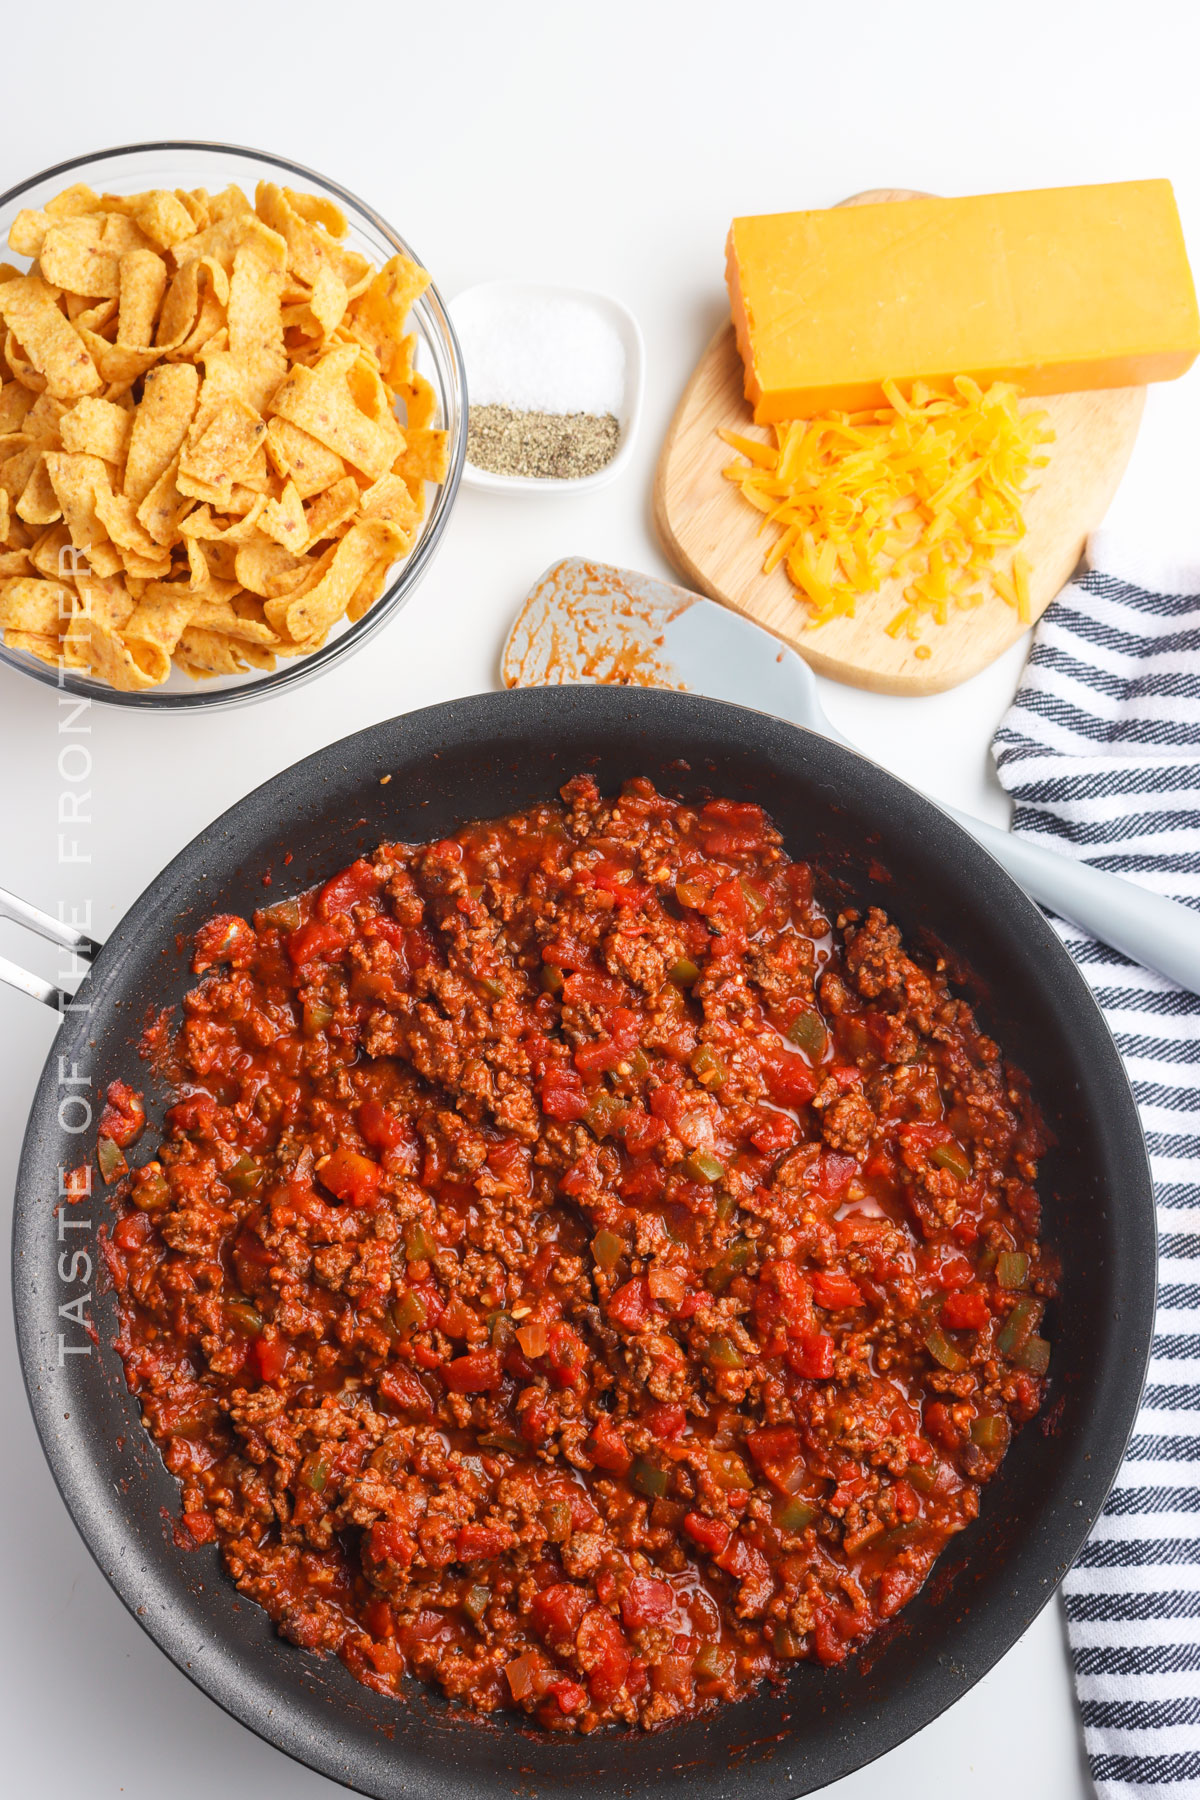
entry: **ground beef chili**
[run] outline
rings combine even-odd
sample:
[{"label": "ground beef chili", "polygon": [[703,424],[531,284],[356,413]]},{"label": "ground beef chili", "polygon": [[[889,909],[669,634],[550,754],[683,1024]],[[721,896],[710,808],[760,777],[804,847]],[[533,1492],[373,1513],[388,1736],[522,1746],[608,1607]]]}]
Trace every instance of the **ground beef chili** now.
[{"label": "ground beef chili", "polygon": [[409,1670],[479,1711],[513,1706],[558,1730],[634,1721],[648,1728],[747,1691],[800,1657],[837,1663],[911,1599],[1042,1397],[1050,1348],[1040,1329],[1054,1264],[1038,1243],[1038,1121],[1023,1084],[937,969],[912,961],[881,911],[825,918],[807,866],[789,861],[758,806],[724,800],[682,806],[637,779],[610,803],[582,776],[554,803],[426,845],[387,844],[309,894],[202,927],[170,1071],[176,1092],[157,1155],[129,1173],[126,1154],[146,1123],[138,1096],[116,1082],[100,1128],[100,1160],[122,1203],[108,1248],[127,1378],[183,1492],[183,1532],[198,1544],[218,1540],[232,1578],[298,1646],[338,1652],[358,1678],[391,1692]]}]

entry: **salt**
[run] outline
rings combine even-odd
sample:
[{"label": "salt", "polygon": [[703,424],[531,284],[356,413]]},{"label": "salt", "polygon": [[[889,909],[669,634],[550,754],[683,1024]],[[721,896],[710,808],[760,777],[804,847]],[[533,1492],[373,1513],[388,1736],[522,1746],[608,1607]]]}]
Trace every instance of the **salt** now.
[{"label": "salt", "polygon": [[586,300],[567,295],[484,291],[469,293],[451,309],[466,365],[468,391],[472,405],[497,405],[524,412],[621,414],[625,389],[626,365],[624,345],[614,325]]}]

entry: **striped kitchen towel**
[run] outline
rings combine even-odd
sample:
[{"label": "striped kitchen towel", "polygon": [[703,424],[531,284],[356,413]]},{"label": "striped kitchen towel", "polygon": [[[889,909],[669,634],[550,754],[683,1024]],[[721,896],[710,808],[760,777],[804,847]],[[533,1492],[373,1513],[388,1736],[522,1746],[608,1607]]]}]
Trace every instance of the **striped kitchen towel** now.
[{"label": "striped kitchen towel", "polygon": [[[1102,1800],[1153,1795],[1171,1800],[1200,1795],[1200,1000],[1059,920],[1054,923],[1104,1011],[1126,1062],[1144,1125],[1156,1185],[1161,1288],[1147,1389],[1126,1460],[1095,1531],[1063,1587],[1068,1633],[1091,1773]],[[1150,889],[1200,907],[1200,569],[1154,569],[1129,558],[1100,534],[1092,543],[1092,571],[1069,586],[1042,618],[1017,698],[997,731],[993,748],[1000,780],[1016,802],[1012,828]]]}]

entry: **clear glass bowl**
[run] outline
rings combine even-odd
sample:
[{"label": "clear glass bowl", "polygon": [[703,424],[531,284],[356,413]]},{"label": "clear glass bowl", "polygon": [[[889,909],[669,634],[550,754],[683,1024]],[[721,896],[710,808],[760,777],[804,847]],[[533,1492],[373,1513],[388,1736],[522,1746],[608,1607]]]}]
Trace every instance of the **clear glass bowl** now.
[{"label": "clear glass bowl", "polygon": [[[338,622],[324,647],[267,673],[255,672],[196,681],[176,670],[162,687],[132,693],[115,691],[104,682],[77,671],[55,669],[0,642],[0,663],[68,692],[112,705],[169,711],[240,704],[295,687],[361,647],[398,611],[423,577],[441,541],[459,487],[466,446],[467,400],[463,359],[451,321],[436,286],[431,284],[412,309],[409,326],[417,335],[416,365],[434,387],[438,409],[435,423],[449,432],[449,466],[446,482],[427,491],[428,505],[419,537],[409,554],[394,566],[383,594],[356,623]],[[84,182],[98,191],[125,194],[149,188],[204,187],[215,193],[234,181],[251,195],[258,180],[277,180],[334,199],[348,219],[346,243],[379,265],[399,251],[422,261],[395,229],[347,189],[301,165],[265,152],[198,141],[168,141],[125,146],[60,163],[0,195],[0,256],[5,255],[9,227],[21,208],[38,209],[67,185]]]}]

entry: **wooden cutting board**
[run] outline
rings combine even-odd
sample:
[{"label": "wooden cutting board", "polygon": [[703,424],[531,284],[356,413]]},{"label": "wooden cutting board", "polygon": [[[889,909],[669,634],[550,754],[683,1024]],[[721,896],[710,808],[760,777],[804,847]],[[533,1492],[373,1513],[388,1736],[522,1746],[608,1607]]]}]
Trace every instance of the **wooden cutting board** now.
[{"label": "wooden cutting board", "polygon": [[[655,484],[655,519],[665,550],[688,583],[769,629],[800,653],[820,674],[880,692],[915,695],[939,692],[961,683],[1004,652],[1026,629],[1010,606],[994,594],[970,612],[953,612],[944,627],[931,622],[922,629],[930,657],[917,658],[913,641],[888,637],[884,628],[904,603],[900,583],[886,583],[877,594],[858,598],[856,615],[809,628],[806,608],[782,567],[764,576],[761,563],[772,537],[759,531],[761,519],[721,471],[738,457],[716,434],[721,426],[767,441],[769,429],[755,426],[743,392],[743,369],[732,324],[725,324],[709,344],[681,399],[661,453]],[[1031,609],[1035,620],[1076,570],[1088,536],[1104,516],[1132,452],[1145,401],[1144,387],[1063,394],[1029,402],[1048,413],[1057,438],[1048,448],[1049,462],[1025,503],[1027,534],[1021,548],[1031,567]],[[854,196],[846,205],[915,199],[910,190],[878,189]],[[997,567],[1009,570],[1012,551],[997,556]]]}]

